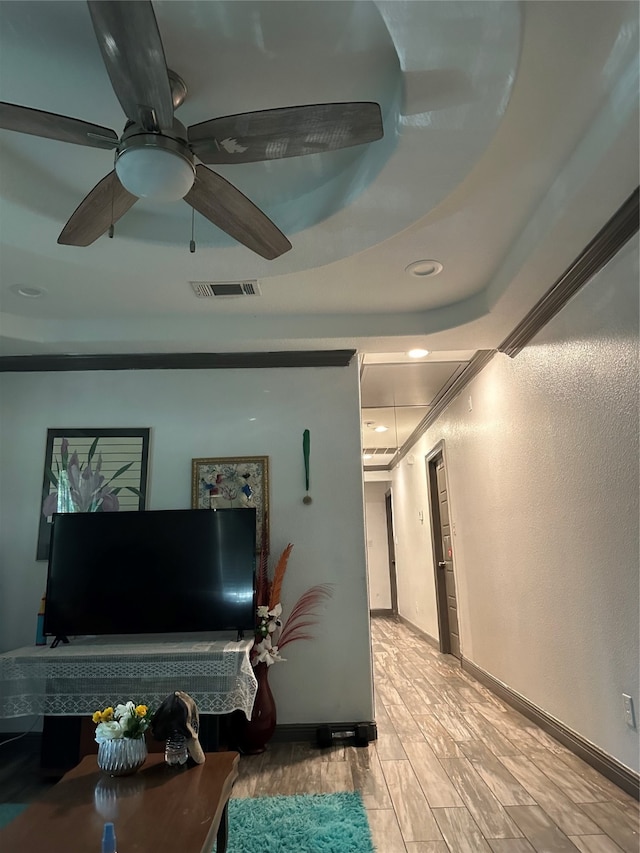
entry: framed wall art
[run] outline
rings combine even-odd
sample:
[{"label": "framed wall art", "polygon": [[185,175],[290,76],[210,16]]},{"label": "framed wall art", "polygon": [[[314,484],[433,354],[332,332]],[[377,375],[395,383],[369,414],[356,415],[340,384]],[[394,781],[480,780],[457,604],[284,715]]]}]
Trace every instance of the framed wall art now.
[{"label": "framed wall art", "polygon": [[53,512],[83,512],[136,511],[145,509],[150,428],[111,428],[107,429],[87,428],[48,429],[47,435],[36,560],[48,560]]},{"label": "framed wall art", "polygon": [[256,509],[256,552],[260,551],[264,529],[267,553],[269,549],[268,509],[269,482],[268,456],[252,456],[248,457],[214,458],[198,458],[192,460],[192,508],[198,509],[235,508],[250,507]]}]

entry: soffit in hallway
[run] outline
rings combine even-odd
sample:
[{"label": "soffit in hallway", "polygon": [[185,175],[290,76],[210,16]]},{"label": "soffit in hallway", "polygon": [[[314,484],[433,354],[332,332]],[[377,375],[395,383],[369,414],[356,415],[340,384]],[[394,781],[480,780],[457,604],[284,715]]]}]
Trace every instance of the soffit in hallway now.
[{"label": "soffit in hallway", "polygon": [[405,353],[364,355],[361,373],[361,424],[364,468],[388,464],[397,450],[405,443],[442,394],[461,373],[474,353],[461,351],[457,353],[442,353],[430,354],[418,360],[413,359]]}]

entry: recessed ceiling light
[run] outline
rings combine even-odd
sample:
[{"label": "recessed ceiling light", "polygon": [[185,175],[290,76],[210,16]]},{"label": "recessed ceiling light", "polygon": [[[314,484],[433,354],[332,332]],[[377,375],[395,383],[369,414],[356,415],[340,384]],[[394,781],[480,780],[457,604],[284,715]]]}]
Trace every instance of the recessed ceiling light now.
[{"label": "recessed ceiling light", "polygon": [[431,259],[423,259],[409,264],[404,270],[411,275],[422,278],[431,277],[440,273],[443,269],[443,265],[438,261]]},{"label": "recessed ceiling light", "polygon": [[380,433],[387,431],[388,431],[388,427],[386,426],[381,425],[374,428],[374,431]]},{"label": "recessed ceiling light", "polygon": [[429,351],[424,349],[418,348],[409,350],[407,354],[410,358],[416,359],[426,357],[429,353]]},{"label": "recessed ceiling light", "polygon": [[20,284],[18,284],[11,287],[11,291],[22,297],[33,299],[42,297],[46,292],[42,287],[31,286]]}]

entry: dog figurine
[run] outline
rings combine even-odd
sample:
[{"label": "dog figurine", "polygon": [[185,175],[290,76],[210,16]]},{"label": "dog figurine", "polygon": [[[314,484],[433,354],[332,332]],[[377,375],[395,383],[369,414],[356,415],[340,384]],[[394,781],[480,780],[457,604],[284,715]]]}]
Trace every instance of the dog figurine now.
[{"label": "dog figurine", "polygon": [[199,716],[196,703],[190,695],[181,691],[176,691],[165,698],[154,714],[150,723],[151,735],[157,740],[166,740],[176,731],[185,737],[188,754],[196,764],[204,764],[205,756],[198,738],[199,726]]}]

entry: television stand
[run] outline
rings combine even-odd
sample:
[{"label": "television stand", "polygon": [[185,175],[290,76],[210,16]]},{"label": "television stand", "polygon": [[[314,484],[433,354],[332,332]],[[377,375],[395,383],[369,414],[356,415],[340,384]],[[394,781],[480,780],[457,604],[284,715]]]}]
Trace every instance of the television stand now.
[{"label": "television stand", "polygon": [[[201,715],[217,717],[239,710],[250,719],[258,684],[249,658],[254,639],[237,642],[227,639],[214,640],[202,635],[178,640],[166,635],[154,639],[78,637],[70,644],[63,643],[55,648],[44,646],[28,646],[0,654],[0,719],[39,715],[55,719],[68,728],[69,738],[77,743],[79,719],[85,716],[89,723],[95,710],[131,700],[146,704],[154,711],[171,692],[181,689],[193,698]],[[52,746],[58,738],[46,738]]]},{"label": "television stand", "polygon": [[69,644],[69,638],[65,635],[57,635],[53,641],[50,647],[52,649],[58,646],[60,642],[67,645]]}]

